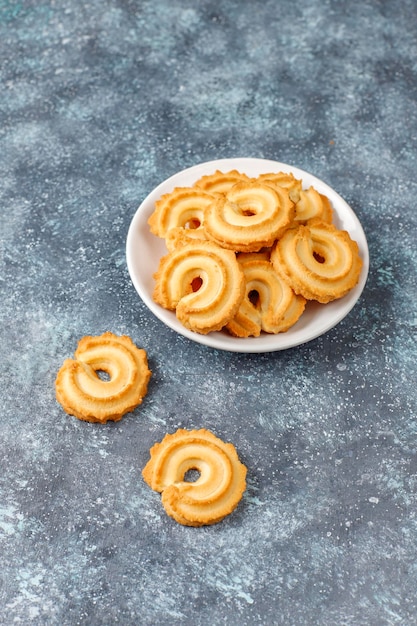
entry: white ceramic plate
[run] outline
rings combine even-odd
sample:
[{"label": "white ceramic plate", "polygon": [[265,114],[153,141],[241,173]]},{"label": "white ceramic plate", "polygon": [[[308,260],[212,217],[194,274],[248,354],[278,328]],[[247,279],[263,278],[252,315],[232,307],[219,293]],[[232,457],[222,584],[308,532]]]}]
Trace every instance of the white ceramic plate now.
[{"label": "white ceramic plate", "polygon": [[[131,223],[127,238],[127,265],[134,287],[145,304],[162,322],[175,331],[191,340],[213,348],[235,352],[250,353],[259,353],[283,350],[305,343],[325,333],[341,321],[351,310],[360,296],[366,283],[369,266],[369,254],[366,238],[360,222],[351,208],[332,188],[309,173],[286,164],[270,160],[246,158],[216,160],[200,164],[177,173],[160,184],[147,196],[139,207]],[[167,193],[179,186],[190,186],[202,176],[213,173],[217,169],[224,172],[236,169],[250,176],[255,177],[262,173],[274,171],[292,172],[295,177],[303,180],[303,187],[308,188],[311,184],[320,192],[328,196],[333,206],[335,215],[334,220],[337,227],[347,230],[352,238],[357,241],[363,261],[363,267],[359,282],[356,287],[343,298],[324,305],[317,303],[309,302],[304,313],[296,324],[286,332],[275,335],[263,334],[259,337],[241,339],[230,336],[225,332],[216,332],[203,335],[187,330],[177,319],[175,313],[164,309],[153,301],[152,296],[154,285],[153,273],[157,270],[160,258],[167,253],[164,241],[151,233],[147,221],[154,209],[154,203],[162,194]]]}]

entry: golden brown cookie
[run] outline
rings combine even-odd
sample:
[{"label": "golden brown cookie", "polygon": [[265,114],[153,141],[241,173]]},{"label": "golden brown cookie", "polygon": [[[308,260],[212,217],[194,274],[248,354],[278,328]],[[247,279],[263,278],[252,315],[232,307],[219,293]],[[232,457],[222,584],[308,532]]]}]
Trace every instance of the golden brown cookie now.
[{"label": "golden brown cookie", "polygon": [[248,252],[257,251],[264,247],[272,246],[273,242],[289,227],[294,215],[294,206],[286,190],[278,186],[274,187],[258,182],[245,182],[234,185],[224,197],[220,197],[216,202],[209,205],[205,210],[203,226],[208,238],[225,248],[237,251]]},{"label": "golden brown cookie", "polygon": [[[85,421],[102,423],[120,420],[124,414],[131,411],[141,403],[147,392],[147,388],[151,373],[149,369],[145,350],[137,348],[128,336],[117,336],[109,331],[100,336],[86,336],[80,340],[73,359],[66,359],[56,376],[56,398],[67,413]],[[109,379],[103,379],[98,375],[103,371]]]},{"label": "golden brown cookie", "polygon": [[155,284],[153,299],[166,309],[175,310],[177,318],[186,328],[202,334],[221,329],[236,313],[244,294],[244,276],[233,252],[222,248],[213,242],[197,240],[176,248],[160,260],[158,271],[154,274]]},{"label": "golden brown cookie", "polygon": [[[240,462],[234,444],[224,442],[206,429],[190,430],[179,429],[176,433],[166,435],[160,443],[156,443],[150,450],[150,458],[142,473],[145,482],[154,490],[162,493],[162,503],[168,515],[181,524],[189,526],[197,526],[210,525],[218,522],[235,510],[246,488],[246,467]],[[195,470],[200,474],[196,482],[186,482],[185,477],[190,470]]]},{"label": "golden brown cookie", "polygon": [[361,270],[362,264],[357,243],[351,239],[347,231],[339,230],[332,224],[319,221],[313,221],[307,225],[302,225],[288,230],[276,244],[271,254],[271,260],[277,272],[281,274],[296,293],[302,295],[309,300],[316,300],[322,303],[326,303],[344,296],[357,284]]},{"label": "golden brown cookie", "polygon": [[275,270],[266,254],[252,253],[244,253],[236,257],[244,272],[246,288],[245,296],[234,318],[227,324],[226,328],[231,335],[238,337],[260,336],[261,331],[274,334],[285,332],[296,323],[304,311],[306,302],[302,296],[296,295],[289,285]]},{"label": "golden brown cookie", "polygon": [[216,197],[197,187],[177,187],[171,192],[163,195],[155,204],[155,208],[148,220],[151,232],[156,235],[162,238],[166,237],[168,232],[173,228],[196,229],[202,226],[203,218],[205,209],[216,199]]}]

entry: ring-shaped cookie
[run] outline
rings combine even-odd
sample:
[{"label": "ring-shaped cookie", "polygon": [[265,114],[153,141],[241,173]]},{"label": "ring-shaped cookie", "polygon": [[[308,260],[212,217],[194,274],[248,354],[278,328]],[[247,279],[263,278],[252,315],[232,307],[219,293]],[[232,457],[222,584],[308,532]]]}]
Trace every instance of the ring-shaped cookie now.
[{"label": "ring-shaped cookie", "polygon": [[260,336],[261,331],[273,334],[285,332],[296,323],[304,311],[306,302],[305,298],[296,294],[287,283],[275,270],[271,262],[263,255],[256,253],[247,253],[238,256],[238,261],[244,271],[246,289],[244,298],[234,318],[227,324],[226,328],[231,335],[238,337]]},{"label": "ring-shaped cookie", "polygon": [[347,231],[339,230],[332,224],[314,221],[309,224],[290,229],[277,242],[271,254],[271,260],[277,272],[281,274],[295,292],[302,295],[307,299],[325,303],[342,297],[352,289],[358,282],[362,264],[357,243],[351,239]]},{"label": "ring-shaped cookie", "polygon": [[203,222],[205,209],[215,201],[216,197],[197,187],[178,187],[171,192],[163,195],[155,204],[155,208],[148,220],[151,232],[159,237],[164,238],[171,229],[176,228],[192,229],[201,228]]},{"label": "ring-shaped cookie", "polygon": [[177,317],[185,327],[202,334],[221,329],[236,313],[244,294],[244,276],[233,252],[222,248],[213,242],[205,241],[195,241],[176,248],[161,259],[158,270],[154,276],[156,281],[153,296],[154,300],[166,309],[175,310]]},{"label": "ring-shaped cookie", "polygon": [[[73,359],[66,359],[56,376],[56,398],[67,413],[85,421],[102,423],[120,420],[124,414],[131,411],[141,403],[146,393],[151,373],[149,369],[145,350],[137,348],[128,336],[117,336],[109,331],[100,336],[86,336],[80,340]],[[100,373],[104,373],[107,378],[101,378]]]},{"label": "ring-shaped cookie", "polygon": [[[168,515],[183,525],[194,526],[210,525],[219,522],[236,508],[246,487],[246,467],[240,462],[235,447],[230,443],[226,443],[206,429],[188,431],[180,428],[176,433],[166,435],[160,443],[156,443],[150,450],[150,458],[142,473],[145,482],[154,490],[162,493],[162,503]],[[200,476],[192,483],[184,479],[190,470],[196,470]]]},{"label": "ring-shaped cookie", "polygon": [[250,252],[259,250],[264,247],[272,246],[274,242],[291,223],[294,213],[294,206],[290,199],[286,190],[277,186],[276,188],[256,182],[238,183],[231,188],[224,197],[219,199],[205,209],[203,226],[208,238],[216,242],[223,247],[237,251]]}]

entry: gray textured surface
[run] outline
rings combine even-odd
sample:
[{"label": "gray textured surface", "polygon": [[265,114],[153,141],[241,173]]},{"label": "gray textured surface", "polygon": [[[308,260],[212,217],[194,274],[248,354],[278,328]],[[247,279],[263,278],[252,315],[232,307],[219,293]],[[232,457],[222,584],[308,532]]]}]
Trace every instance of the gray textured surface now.
[{"label": "gray textured surface", "polygon": [[[350,2],[323,0],[267,1],[92,0],[87,3],[0,0],[0,103],[1,293],[0,620],[1,624],[78,625],[137,624],[326,626],[409,626],[417,623],[416,420],[416,348],[417,10],[415,0]],[[137,206],[155,185],[177,171],[202,161],[233,156],[268,157],[306,169],[334,187],[353,206],[367,234],[371,257],[370,275],[364,294],[349,316],[328,334],[304,346],[280,353],[248,356],[212,351],[173,334],[148,312],[131,286],[125,262],[125,236]],[[248,469],[248,489],[238,510],[218,526],[196,530],[179,526],[164,514],[158,497],[140,478],[151,444],[178,427],[205,427],[235,444]],[[153,377],[144,405],[117,424],[88,425],[64,414],[54,397],[54,377],[64,358],[71,356],[81,335],[105,332],[126,333],[148,351]]]}]

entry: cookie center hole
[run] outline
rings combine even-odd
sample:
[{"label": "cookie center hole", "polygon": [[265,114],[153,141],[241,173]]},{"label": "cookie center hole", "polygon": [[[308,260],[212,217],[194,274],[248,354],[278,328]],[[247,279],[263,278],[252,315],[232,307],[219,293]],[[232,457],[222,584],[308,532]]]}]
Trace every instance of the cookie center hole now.
[{"label": "cookie center hole", "polygon": [[313,255],[316,261],[321,264],[325,262],[325,258],[317,252],[313,252]]},{"label": "cookie center hole", "polygon": [[183,478],[184,482],[195,482],[200,478],[201,474],[199,470],[195,468],[191,468],[193,469],[189,469],[185,474]]},{"label": "cookie center hole", "polygon": [[192,218],[186,223],[185,227],[188,229],[198,229],[201,225],[201,223],[199,219],[197,218]]},{"label": "cookie center hole", "polygon": [[196,292],[201,288],[203,280],[199,277],[196,277],[192,280],[191,285],[193,293],[194,292]]},{"label": "cookie center hole", "polygon": [[251,290],[248,295],[248,298],[252,305],[256,307],[258,305],[259,301],[259,294],[257,290]]},{"label": "cookie center hole", "polygon": [[108,372],[104,370],[98,369],[99,370],[95,370],[97,375],[99,378],[101,380],[105,382],[109,382],[111,378],[109,373]]}]

